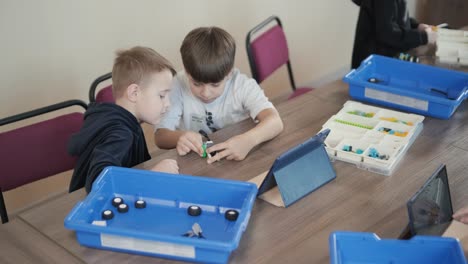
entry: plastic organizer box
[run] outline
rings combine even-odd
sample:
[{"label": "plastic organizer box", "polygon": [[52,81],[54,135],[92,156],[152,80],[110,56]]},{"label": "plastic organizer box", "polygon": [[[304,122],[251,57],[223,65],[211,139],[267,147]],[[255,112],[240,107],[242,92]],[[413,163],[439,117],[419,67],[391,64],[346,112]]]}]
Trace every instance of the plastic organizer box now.
[{"label": "plastic organizer box", "polygon": [[362,263],[385,264],[412,264],[416,263],[433,264],[466,264],[467,262],[460,244],[456,239],[452,238],[429,236],[416,236],[409,240],[385,239],[380,239],[375,233],[367,233],[338,231],[332,233],[329,238],[330,264],[349,264]]},{"label": "plastic organizer box", "polygon": [[329,156],[333,160],[339,160],[355,164],[359,168],[386,175],[390,175],[393,171],[407,150],[422,130],[424,117],[419,115],[409,114],[367,105],[353,101],[347,101],[339,112],[331,117],[323,126],[322,130],[329,128],[331,131],[325,141],[325,148]]},{"label": "plastic organizer box", "polygon": [[461,72],[415,63],[400,60],[376,55],[371,55],[361,63],[357,69],[354,69],[345,76],[343,80],[349,84],[349,95],[355,99],[394,108],[401,109],[410,112],[438,118],[447,119],[451,116],[468,95],[468,73]]},{"label": "plastic organizer box", "polygon": [[[65,227],[76,231],[76,237],[80,244],[91,247],[195,262],[212,263],[224,263],[228,261],[230,253],[237,248],[242,235],[247,226],[258,188],[252,183],[221,179],[170,174],[125,168],[107,167],[93,184],[92,190],[84,200],[77,203],[65,220]],[[228,212],[234,212],[237,217],[227,217]]]},{"label": "plastic organizer box", "polygon": [[437,50],[436,55],[441,63],[458,64],[468,66],[468,31],[441,28],[437,30],[438,35],[437,42]]}]

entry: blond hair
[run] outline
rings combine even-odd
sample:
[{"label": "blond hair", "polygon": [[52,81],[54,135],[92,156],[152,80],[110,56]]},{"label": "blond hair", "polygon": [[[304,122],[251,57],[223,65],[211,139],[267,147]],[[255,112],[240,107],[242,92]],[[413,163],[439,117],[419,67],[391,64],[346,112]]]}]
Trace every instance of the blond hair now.
[{"label": "blond hair", "polygon": [[120,97],[129,85],[134,84],[142,85],[151,74],[161,72],[168,69],[173,75],[177,74],[170,62],[151,48],[145,47],[137,46],[127,50],[121,50],[116,52],[117,56],[114,61],[112,72],[112,86],[114,98]]}]

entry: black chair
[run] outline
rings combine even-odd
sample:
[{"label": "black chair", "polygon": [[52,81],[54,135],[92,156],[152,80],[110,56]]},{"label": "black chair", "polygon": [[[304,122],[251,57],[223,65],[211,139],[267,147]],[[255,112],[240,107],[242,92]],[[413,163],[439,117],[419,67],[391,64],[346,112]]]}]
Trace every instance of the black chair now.
[{"label": "black chair", "polygon": [[107,80],[112,78],[112,73],[110,72],[99,77],[95,80],[93,82],[90,87],[89,94],[89,99],[90,103],[99,102],[97,103],[104,102],[115,102],[112,92],[112,84],[107,86],[102,89],[96,94],[96,90],[98,85],[103,82]]}]

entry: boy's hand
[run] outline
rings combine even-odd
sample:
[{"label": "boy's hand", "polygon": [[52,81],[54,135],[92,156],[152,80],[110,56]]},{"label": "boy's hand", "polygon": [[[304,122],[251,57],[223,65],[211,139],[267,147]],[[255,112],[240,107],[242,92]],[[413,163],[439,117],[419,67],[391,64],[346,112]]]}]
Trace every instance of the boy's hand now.
[{"label": "boy's hand", "polygon": [[457,211],[453,216],[454,219],[461,222],[465,224],[468,224],[468,206],[463,208],[462,208]]},{"label": "boy's hand", "polygon": [[425,31],[427,27],[428,28],[432,28],[432,27],[426,24],[422,23],[420,23],[417,28],[419,32],[420,31]]},{"label": "boy's hand", "polygon": [[435,44],[437,40],[438,36],[437,32],[431,31],[433,30],[429,27],[425,29],[426,35],[427,33],[428,44]]},{"label": "boy's hand", "polygon": [[164,172],[169,173],[178,174],[179,172],[179,168],[177,164],[177,161],[172,159],[164,159],[154,166],[151,170],[154,171]]},{"label": "boy's hand", "polygon": [[249,138],[243,135],[237,135],[222,143],[217,144],[207,149],[207,153],[210,153],[216,151],[218,152],[215,156],[208,158],[207,162],[210,164],[221,159],[225,158],[228,160],[243,160],[255,145],[254,143],[249,140]]},{"label": "boy's hand", "polygon": [[202,143],[203,145],[202,136],[198,133],[196,133],[191,131],[187,131],[182,135],[180,136],[177,142],[176,150],[180,156],[184,156],[185,155],[191,151],[193,151],[201,156],[203,155]]}]

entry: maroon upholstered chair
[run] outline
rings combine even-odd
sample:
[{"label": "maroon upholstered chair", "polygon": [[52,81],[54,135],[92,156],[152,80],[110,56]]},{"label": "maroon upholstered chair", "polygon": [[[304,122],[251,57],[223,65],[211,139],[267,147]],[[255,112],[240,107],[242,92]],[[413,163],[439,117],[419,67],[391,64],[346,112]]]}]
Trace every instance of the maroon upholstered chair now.
[{"label": "maroon upholstered chair", "polygon": [[90,103],[94,103],[95,102],[99,103],[106,102],[115,102],[112,92],[112,85],[109,85],[104,88],[100,89],[96,96],[96,91],[97,87],[100,83],[112,78],[112,73],[108,73],[99,77],[91,84],[89,92],[89,99]]},{"label": "maroon upholstered chair", "polygon": [[[5,132],[0,133],[0,165],[1,169],[0,176],[0,212],[2,223],[8,222],[8,217],[2,192],[10,190],[21,186],[74,168],[76,159],[68,155],[67,150],[67,144],[70,136],[81,128],[83,121],[83,112],[72,112],[74,113],[64,114],[51,119],[24,126]],[[9,124],[50,112],[76,105],[81,106],[86,110],[87,106],[83,101],[77,100],[71,100],[48,106],[27,112],[4,118],[0,120],[0,126]]]},{"label": "maroon upholstered chair", "polygon": [[[287,65],[290,82],[293,92],[288,98],[288,100],[313,90],[313,88],[305,87],[296,87],[290,62],[287,42],[285,34],[283,30],[281,22],[279,18],[275,16],[271,16],[248,32],[246,39],[246,43],[247,53],[252,74],[252,76],[259,84],[267,78],[283,65]],[[267,30],[254,38],[255,34],[263,30],[267,29]]]}]

